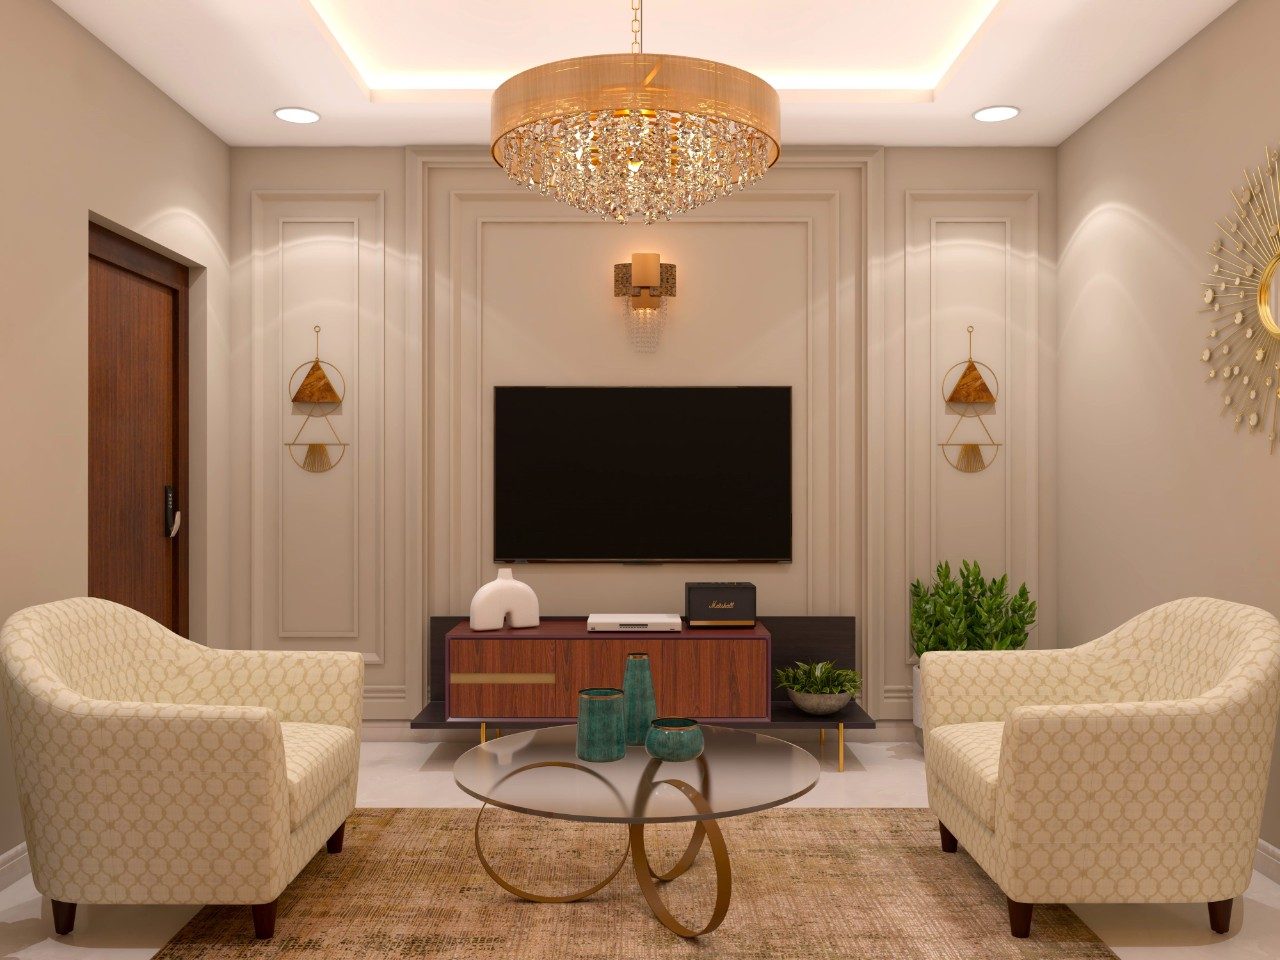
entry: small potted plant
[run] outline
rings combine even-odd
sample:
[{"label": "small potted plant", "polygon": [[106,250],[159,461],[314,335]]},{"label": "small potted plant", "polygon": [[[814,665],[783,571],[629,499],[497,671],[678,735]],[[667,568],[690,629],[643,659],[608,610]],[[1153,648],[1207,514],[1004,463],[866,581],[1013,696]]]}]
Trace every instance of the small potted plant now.
[{"label": "small potted plant", "polygon": [[862,682],[861,674],[855,670],[836,667],[832,660],[814,663],[797,662],[794,666],[779,668],[775,671],[775,683],[787,691],[788,695],[797,708],[806,713],[819,716],[831,714],[843,709],[860,690]]},{"label": "small potted plant", "polygon": [[917,578],[910,586],[911,608],[910,626],[913,650],[918,660],[913,670],[913,721],[916,727],[922,727],[918,657],[931,650],[1015,650],[1025,647],[1030,627],[1035,623],[1037,606],[1024,582],[1014,595],[1008,593],[1008,575],[986,581],[977,562],[962,561],[958,578],[953,577],[949,563],[943,562],[938,565],[934,582],[928,587]]}]

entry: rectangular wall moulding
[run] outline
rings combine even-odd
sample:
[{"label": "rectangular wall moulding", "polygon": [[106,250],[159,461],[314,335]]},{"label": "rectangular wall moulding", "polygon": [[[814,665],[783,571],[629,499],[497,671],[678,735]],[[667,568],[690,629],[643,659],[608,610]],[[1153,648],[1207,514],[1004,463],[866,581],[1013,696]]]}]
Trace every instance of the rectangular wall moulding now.
[{"label": "rectangular wall moulding", "polygon": [[[252,647],[264,649],[341,649],[359,651],[367,665],[366,717],[391,719],[413,715],[421,704],[421,651],[416,628],[406,623],[403,603],[389,596],[387,581],[404,582],[404,551],[387,549],[404,522],[403,475],[386,469],[403,434],[388,434],[386,423],[403,423],[404,361],[392,342],[399,324],[388,319],[383,194],[376,191],[293,192],[272,191],[253,194],[253,308]],[[325,410],[290,399],[317,352],[316,326],[320,327],[318,354],[343,402]],[[287,445],[296,437],[300,443],[341,441],[348,446],[328,448],[335,467],[322,473],[304,470]]]}]

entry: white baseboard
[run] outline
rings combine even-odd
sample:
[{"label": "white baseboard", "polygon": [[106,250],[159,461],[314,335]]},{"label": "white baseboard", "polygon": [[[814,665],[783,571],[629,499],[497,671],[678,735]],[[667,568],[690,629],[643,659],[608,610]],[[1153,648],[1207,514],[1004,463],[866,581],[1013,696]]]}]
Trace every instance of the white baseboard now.
[{"label": "white baseboard", "polygon": [[1254,867],[1257,872],[1280,884],[1280,848],[1260,838],[1254,860]]},{"label": "white baseboard", "polygon": [[27,852],[27,846],[25,842],[13,848],[0,854],[0,890],[21,879],[30,872],[30,864]]}]

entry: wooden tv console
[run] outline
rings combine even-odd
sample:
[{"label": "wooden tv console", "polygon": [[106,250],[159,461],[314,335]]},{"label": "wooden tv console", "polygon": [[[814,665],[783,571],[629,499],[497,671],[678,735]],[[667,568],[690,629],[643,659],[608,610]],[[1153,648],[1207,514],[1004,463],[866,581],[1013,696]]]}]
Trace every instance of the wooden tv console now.
[{"label": "wooden tv console", "polygon": [[768,721],[770,717],[771,673],[771,636],[760,622],[749,628],[685,628],[677,632],[589,632],[584,618],[545,618],[537,628],[473,632],[464,620],[445,635],[444,687],[446,720],[484,720],[496,724],[514,720],[573,721],[577,715],[577,690],[587,687],[621,686],[626,655],[631,652],[649,653],[659,713],[669,716],[686,716],[705,721]]}]

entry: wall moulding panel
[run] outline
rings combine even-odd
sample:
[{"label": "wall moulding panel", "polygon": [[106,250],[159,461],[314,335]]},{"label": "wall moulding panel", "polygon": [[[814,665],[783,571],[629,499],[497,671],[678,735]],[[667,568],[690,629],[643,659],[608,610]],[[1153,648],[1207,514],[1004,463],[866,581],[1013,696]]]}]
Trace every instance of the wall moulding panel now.
[{"label": "wall moulding panel", "polygon": [[[680,610],[685,580],[748,579],[759,585],[761,609],[774,614],[853,614],[859,616],[859,660],[870,677],[880,662],[875,613],[883,583],[868,573],[866,517],[878,515],[869,501],[882,487],[866,482],[867,464],[884,428],[868,429],[867,418],[883,414],[867,393],[884,390],[868,348],[869,325],[884,328],[879,312],[879,270],[882,251],[882,157],[880,150],[792,150],[761,185],[665,224],[625,227],[599,221],[508,182],[483,149],[410,148],[407,152],[408,317],[422,322],[424,406],[423,563],[421,582],[427,615],[465,611],[475,588],[492,577],[492,396],[496,385],[790,385],[793,397],[793,563],[780,565],[528,565],[517,573],[538,591],[544,613],[575,613],[606,608]],[[630,347],[612,287],[612,265],[641,250],[657,251],[680,269],[680,290],[656,354],[639,354]],[[868,708],[876,707],[881,685],[869,684]]]},{"label": "wall moulding panel", "polygon": [[[1008,573],[1013,584],[1025,581],[1034,595],[1039,596],[1038,497],[1038,268],[1040,259],[1037,195],[1035,191],[908,191],[906,203],[906,281],[907,570],[910,577],[929,578],[937,562],[977,559],[989,577]],[[957,420],[944,401],[941,383],[950,366],[967,358],[969,325],[973,325],[973,357],[993,368],[999,387],[997,403],[983,419],[995,440],[1003,444],[990,466],[978,473],[960,473],[945,460],[938,444],[947,439]],[[908,641],[892,654],[905,664],[913,661]],[[978,427],[971,421],[959,429]]]},{"label": "wall moulding panel", "polygon": [[[252,441],[251,646],[260,649],[338,649],[360,651],[366,663],[366,717],[409,717],[420,708],[420,647],[408,633],[402,605],[387,589],[388,578],[402,583],[404,556],[387,549],[389,529],[404,522],[402,476],[388,471],[388,423],[403,423],[403,365],[391,349],[400,343],[385,308],[386,256],[382,191],[254,191],[252,198]],[[320,326],[319,355],[339,370],[346,387],[343,403],[329,415],[338,437],[349,445],[332,470],[315,474],[299,468],[285,445],[303,428],[299,442],[333,440],[323,419],[306,420],[307,407],[290,403],[290,373],[316,356],[316,325]]]}]

